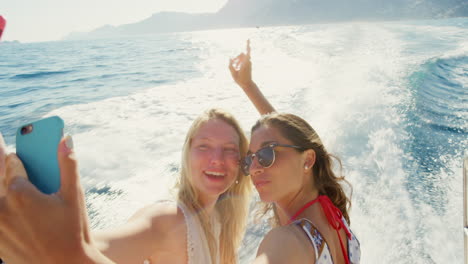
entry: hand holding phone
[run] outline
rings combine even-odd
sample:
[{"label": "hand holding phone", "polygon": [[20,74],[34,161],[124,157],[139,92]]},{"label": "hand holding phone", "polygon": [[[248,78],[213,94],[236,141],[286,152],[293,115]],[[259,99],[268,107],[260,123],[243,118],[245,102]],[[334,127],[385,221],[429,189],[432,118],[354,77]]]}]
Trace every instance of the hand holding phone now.
[{"label": "hand holding phone", "polygon": [[[29,180],[16,176],[21,174],[8,168],[7,178],[12,179],[7,198],[0,198],[0,248],[1,256],[8,264],[23,263],[115,263],[103,255],[90,239],[91,235],[83,190],[80,183],[77,161],[74,156],[72,138],[68,137],[60,141],[57,153],[59,162],[62,182],[61,183],[60,195],[46,195],[33,186]],[[16,159],[16,163],[20,162],[17,156],[11,155],[11,159]],[[38,128],[33,126],[34,130]]]},{"label": "hand holding phone", "polygon": [[60,173],[58,164],[57,151],[58,146],[63,134],[64,122],[59,116],[53,116],[32,123],[21,126],[17,131],[16,136],[16,151],[18,156],[22,161],[28,175],[29,180],[41,191],[46,194],[51,194],[57,192],[60,188]]}]

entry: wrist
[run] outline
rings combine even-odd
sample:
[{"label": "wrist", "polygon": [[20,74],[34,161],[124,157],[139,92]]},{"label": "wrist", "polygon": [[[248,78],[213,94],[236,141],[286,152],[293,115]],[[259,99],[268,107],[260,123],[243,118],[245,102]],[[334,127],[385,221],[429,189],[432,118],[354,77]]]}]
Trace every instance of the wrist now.
[{"label": "wrist", "polygon": [[248,90],[252,89],[257,88],[257,86],[254,81],[251,80],[251,81],[244,82],[240,84],[241,88],[245,89],[243,90]]}]

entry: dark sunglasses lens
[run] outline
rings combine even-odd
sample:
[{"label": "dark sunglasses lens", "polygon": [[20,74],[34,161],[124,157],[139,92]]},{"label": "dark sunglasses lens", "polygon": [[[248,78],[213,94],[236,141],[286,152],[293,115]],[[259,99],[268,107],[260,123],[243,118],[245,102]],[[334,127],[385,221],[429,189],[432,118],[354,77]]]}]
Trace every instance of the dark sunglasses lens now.
[{"label": "dark sunglasses lens", "polygon": [[242,159],[241,166],[242,171],[247,177],[250,173],[250,167],[252,163],[252,157],[253,156],[249,155]]},{"label": "dark sunglasses lens", "polygon": [[266,168],[271,166],[273,162],[275,153],[274,154],[274,149],[270,147],[266,147],[258,151],[257,155],[258,161],[260,165]]}]

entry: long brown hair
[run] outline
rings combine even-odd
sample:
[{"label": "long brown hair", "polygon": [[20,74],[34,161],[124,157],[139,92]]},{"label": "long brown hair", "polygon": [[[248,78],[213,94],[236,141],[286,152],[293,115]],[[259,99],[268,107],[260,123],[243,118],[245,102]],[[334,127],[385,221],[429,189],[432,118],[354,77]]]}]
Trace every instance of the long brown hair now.
[{"label": "long brown hair", "polygon": [[237,179],[237,184],[233,184],[227,191],[220,196],[215,206],[221,225],[221,230],[219,248],[216,248],[216,244],[211,226],[210,220],[204,211],[198,199],[199,195],[193,186],[190,168],[189,152],[193,138],[196,134],[201,126],[210,120],[217,119],[222,121],[233,127],[239,137],[239,150],[241,156],[246,154],[248,147],[248,141],[243,131],[237,121],[231,114],[219,109],[210,109],[198,117],[192,124],[187,134],[182,153],[182,161],[180,175],[177,185],[178,189],[177,199],[184,203],[199,218],[208,241],[212,262],[215,263],[216,257],[219,253],[220,258],[220,262],[228,264],[237,263],[237,251],[243,238],[245,231],[247,222],[248,208],[252,185],[249,178],[244,176],[239,168]]},{"label": "long brown hair", "polygon": [[[319,194],[328,196],[333,203],[342,213],[347,222],[350,223],[348,211],[351,205],[351,201],[346,195],[341,184],[342,181],[347,184],[351,190],[351,186],[344,178],[344,176],[337,176],[332,169],[332,157],[337,161],[341,172],[342,165],[340,159],[328,153],[325,148],[321,140],[315,130],[303,119],[293,114],[281,113],[272,113],[261,117],[252,128],[251,133],[263,126],[270,126],[279,130],[281,134],[295,145],[302,147],[304,150],[311,149],[315,151],[316,155],[316,160],[313,166],[311,176],[315,185],[319,192]],[[274,204],[266,204],[262,213],[260,214],[264,215],[273,210],[274,217],[271,222],[274,225],[279,225],[279,219]]]}]

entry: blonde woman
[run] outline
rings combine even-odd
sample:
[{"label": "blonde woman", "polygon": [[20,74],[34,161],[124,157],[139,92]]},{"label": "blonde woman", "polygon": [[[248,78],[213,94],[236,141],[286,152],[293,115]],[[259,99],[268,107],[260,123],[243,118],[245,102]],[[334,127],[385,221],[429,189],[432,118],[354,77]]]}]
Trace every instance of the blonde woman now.
[{"label": "blonde woman", "polygon": [[0,254],[6,263],[151,263],[217,263],[237,263],[237,252],[245,230],[249,196],[251,188],[250,178],[244,177],[239,169],[239,160],[247,150],[248,145],[246,137],[236,120],[231,115],[219,110],[213,109],[206,112],[195,120],[188,132],[184,143],[180,176],[178,182],[178,194],[176,202],[160,202],[139,210],[125,225],[114,230],[90,234],[87,215],[72,145],[69,138],[62,140],[58,149],[62,184],[59,193],[52,195],[43,195],[25,179],[25,172],[19,159],[13,154],[5,155],[4,146],[0,146],[0,177],[5,178],[6,195],[0,199]]}]

